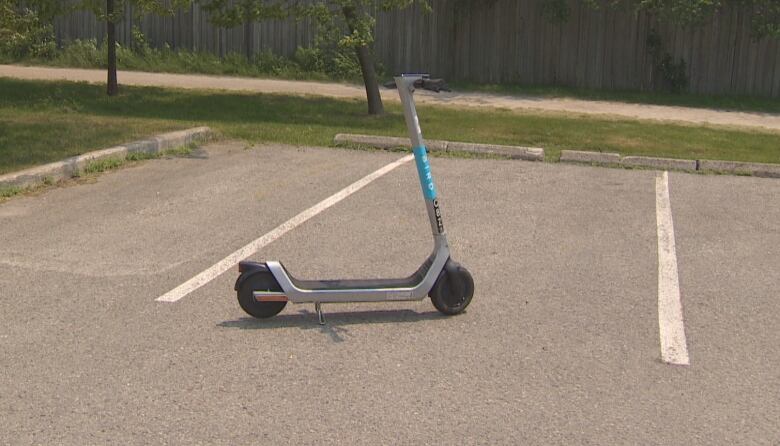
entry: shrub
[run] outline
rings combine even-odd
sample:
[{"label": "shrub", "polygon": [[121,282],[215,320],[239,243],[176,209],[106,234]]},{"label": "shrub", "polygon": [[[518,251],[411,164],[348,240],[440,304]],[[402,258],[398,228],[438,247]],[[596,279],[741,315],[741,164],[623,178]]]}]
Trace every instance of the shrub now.
[{"label": "shrub", "polygon": [[673,93],[680,93],[686,91],[689,85],[689,79],[687,73],[687,67],[684,60],[675,61],[669,52],[666,52],[660,35],[657,30],[651,29],[648,34],[646,42],[647,50],[652,59],[652,63],[654,79],[654,86],[660,89],[669,91]]},{"label": "shrub", "polygon": [[321,73],[325,71],[325,64],[321,50],[317,48],[308,48],[298,47],[293,57],[293,59],[303,71],[310,72],[316,72]]},{"label": "shrub", "polygon": [[6,57],[17,59],[28,57],[41,58],[52,57],[56,50],[52,25],[41,21],[37,14],[31,9],[17,7],[17,2],[10,0],[0,0],[0,54]]},{"label": "shrub", "polygon": [[57,52],[53,60],[55,64],[60,65],[78,67],[106,67],[106,60],[103,56],[103,52],[98,47],[96,39],[90,39],[84,40],[76,39],[76,40],[66,43],[61,50]]}]

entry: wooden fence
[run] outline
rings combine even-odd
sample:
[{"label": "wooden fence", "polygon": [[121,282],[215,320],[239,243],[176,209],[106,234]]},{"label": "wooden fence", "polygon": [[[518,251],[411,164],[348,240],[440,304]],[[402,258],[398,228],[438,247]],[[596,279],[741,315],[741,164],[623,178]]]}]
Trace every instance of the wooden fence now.
[{"label": "wooden fence", "polygon": [[[580,0],[570,0],[571,14],[566,24],[556,25],[543,18],[539,0],[496,0],[480,3],[468,10],[456,12],[449,0],[433,0],[433,13],[426,14],[416,8],[378,15],[375,48],[378,59],[389,72],[424,71],[453,80],[466,80],[484,83],[518,83],[534,85],[561,85],[602,89],[652,89],[658,76],[647,48],[647,36],[652,29],[657,30],[666,49],[675,60],[684,59],[692,93],[735,94],[780,98],[780,39],[755,39],[750,30],[750,13],[743,9],[726,9],[702,26],[690,29],[662,23],[648,14],[614,8],[590,9]],[[163,45],[224,55],[230,52],[253,54],[266,49],[289,57],[300,46],[309,46],[313,38],[313,30],[309,22],[277,21],[248,24],[230,29],[221,29],[211,25],[206,14],[196,4],[172,17],[146,17],[135,23],[129,10],[118,31],[120,42],[130,43],[132,25],[138,25],[153,46]],[[87,12],[57,19],[55,30],[59,42],[79,38],[104,38],[104,26]]]}]

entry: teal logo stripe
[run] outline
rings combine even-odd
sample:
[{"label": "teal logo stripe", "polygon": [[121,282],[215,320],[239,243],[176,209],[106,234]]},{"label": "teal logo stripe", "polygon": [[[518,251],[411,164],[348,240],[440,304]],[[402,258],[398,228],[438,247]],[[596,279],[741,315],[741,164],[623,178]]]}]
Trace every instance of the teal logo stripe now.
[{"label": "teal logo stripe", "polygon": [[424,196],[428,200],[436,200],[437,195],[432,175],[427,151],[425,147],[416,147],[412,149],[415,156],[415,160]]}]

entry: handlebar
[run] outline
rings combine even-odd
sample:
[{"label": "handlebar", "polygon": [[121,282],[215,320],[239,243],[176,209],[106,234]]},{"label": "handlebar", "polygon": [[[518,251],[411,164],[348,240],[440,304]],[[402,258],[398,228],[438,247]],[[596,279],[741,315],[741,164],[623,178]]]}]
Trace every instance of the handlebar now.
[{"label": "handlebar", "polygon": [[[419,88],[438,93],[442,91],[450,92],[451,90],[444,79],[431,79],[426,75],[421,75],[421,77],[415,80],[412,86],[415,88]],[[394,89],[398,87],[397,86],[395,81],[391,81],[384,84],[386,88]]]}]

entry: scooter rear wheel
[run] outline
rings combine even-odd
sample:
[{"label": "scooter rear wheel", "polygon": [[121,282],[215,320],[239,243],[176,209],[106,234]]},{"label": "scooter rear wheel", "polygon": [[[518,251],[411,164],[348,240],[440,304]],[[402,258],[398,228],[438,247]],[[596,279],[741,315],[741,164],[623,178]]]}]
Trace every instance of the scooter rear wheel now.
[{"label": "scooter rear wheel", "polygon": [[283,291],[271,273],[263,271],[261,272],[254,272],[242,282],[237,292],[238,301],[242,309],[250,315],[256,318],[269,318],[276,315],[283,310],[287,303],[286,301],[258,302],[253,295],[253,291],[271,291],[278,292]]},{"label": "scooter rear wheel", "polygon": [[433,304],[437,310],[446,315],[455,315],[463,312],[470,303],[472,299],[474,291],[474,282],[472,276],[466,268],[449,259],[441,272],[429,295]]}]

